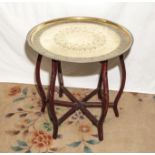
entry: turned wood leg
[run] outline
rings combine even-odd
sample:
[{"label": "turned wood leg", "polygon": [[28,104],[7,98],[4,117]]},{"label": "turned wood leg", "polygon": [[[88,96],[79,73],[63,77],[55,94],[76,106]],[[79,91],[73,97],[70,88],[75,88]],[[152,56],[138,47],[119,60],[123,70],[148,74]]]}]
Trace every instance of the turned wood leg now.
[{"label": "turned wood leg", "polygon": [[43,56],[39,54],[37,58],[36,66],[35,71],[35,75],[37,86],[38,92],[41,98],[42,104],[41,112],[44,112],[45,111],[46,103],[46,96],[41,82],[40,75],[40,69],[42,57]]},{"label": "turned wood leg", "polygon": [[103,63],[102,61],[102,75],[103,91],[102,105],[101,110],[101,115],[99,119],[98,126],[98,132],[99,140],[102,141],[103,139],[103,123],[105,119],[108,109],[109,105],[109,95],[108,80],[107,71],[108,65],[108,61],[104,61]]},{"label": "turned wood leg", "polygon": [[59,60],[58,65],[58,75],[59,89],[59,97],[62,97],[63,93],[63,89],[64,85],[62,73],[61,63]]},{"label": "turned wood leg", "polygon": [[53,137],[54,139],[57,138],[58,130],[58,121],[57,119],[55,110],[54,105],[54,99],[55,85],[56,77],[58,66],[58,62],[54,60],[52,60],[52,67],[51,67],[52,69],[50,83],[49,91],[49,95],[48,99],[49,97],[48,108],[47,106],[48,110],[49,116],[53,124]]},{"label": "turned wood leg", "polygon": [[102,68],[99,76],[99,79],[97,87],[98,91],[98,98],[101,99],[102,99]]},{"label": "turned wood leg", "polygon": [[126,70],[123,56],[122,54],[119,58],[120,62],[121,72],[121,83],[120,88],[118,92],[114,101],[114,105],[113,109],[116,117],[119,117],[118,107],[118,103],[123,92],[125,84],[126,78]]}]

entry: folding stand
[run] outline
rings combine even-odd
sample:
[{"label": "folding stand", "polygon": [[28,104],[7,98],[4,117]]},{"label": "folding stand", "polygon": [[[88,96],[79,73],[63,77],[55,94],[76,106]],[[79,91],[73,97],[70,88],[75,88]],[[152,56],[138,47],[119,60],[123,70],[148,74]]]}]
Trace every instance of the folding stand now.
[{"label": "folding stand", "polygon": [[[58,132],[58,126],[62,123],[71,115],[77,110],[81,110],[84,115],[97,127],[99,140],[103,140],[103,123],[104,121],[109,107],[113,108],[116,117],[120,116],[119,115],[118,108],[117,108],[119,100],[122,94],[124,88],[126,77],[126,71],[124,62],[123,55],[120,55],[119,57],[121,69],[122,70],[121,75],[122,79],[121,80],[121,85],[113,103],[109,103],[109,96],[108,79],[107,75],[108,65],[108,60],[101,62],[101,72],[100,74],[98,83],[97,88],[87,95],[81,100],[80,101],[71,94],[64,86],[62,70],[61,66],[61,62],[56,60],[52,60],[51,59],[52,63],[51,69],[52,68],[51,76],[49,89],[47,97],[46,96],[41,82],[40,75],[40,68],[42,57],[43,56],[39,54],[37,59],[36,68],[35,74],[37,83],[38,91],[42,101],[42,106],[41,111],[44,112],[45,110],[46,105],[47,105],[48,113],[51,120],[53,124],[53,138],[57,138]],[[69,98],[71,102],[65,101],[55,100],[54,98],[55,86],[56,76],[58,72],[59,90],[59,94],[60,98],[64,94]],[[68,107],[72,107],[60,118],[58,120],[55,111],[55,105]],[[87,108],[94,108],[101,108],[101,114],[99,120],[96,119]],[[92,97],[97,94],[99,99],[100,99],[100,102],[86,102]]]}]

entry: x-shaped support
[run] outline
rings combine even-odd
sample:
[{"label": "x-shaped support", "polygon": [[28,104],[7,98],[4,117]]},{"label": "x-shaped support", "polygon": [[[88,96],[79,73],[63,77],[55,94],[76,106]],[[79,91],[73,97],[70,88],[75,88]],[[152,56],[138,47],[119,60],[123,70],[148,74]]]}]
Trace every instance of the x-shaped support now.
[{"label": "x-shaped support", "polygon": [[[120,89],[114,101],[114,103],[109,103],[109,97],[108,80],[107,73],[108,61],[99,62],[101,63],[101,71],[99,79],[97,88],[94,90],[80,101],[71,94],[64,86],[62,71],[61,65],[60,61],[52,60],[52,64],[51,68],[52,68],[50,84],[48,93],[47,97],[46,97],[40,78],[40,68],[42,56],[38,54],[38,57],[36,65],[36,78],[38,89],[38,91],[42,100],[42,107],[41,111],[44,112],[46,105],[48,110],[49,116],[51,120],[53,123],[53,138],[56,138],[58,133],[58,126],[77,110],[81,110],[84,115],[97,127],[98,131],[99,140],[103,140],[103,123],[105,119],[108,109],[108,107],[112,107],[114,110],[115,114],[117,117],[119,116],[117,106],[124,87],[126,74],[125,69],[124,61],[123,59],[123,55],[120,56],[120,59],[122,71],[122,80]],[[61,98],[64,93],[71,101],[72,102],[54,100],[55,82],[57,73],[58,73],[59,89],[59,95]],[[54,106],[56,105],[70,107],[71,107],[61,118],[57,119]],[[87,108],[88,107],[100,107],[101,109],[101,114],[98,121]],[[88,100],[98,93],[98,98],[102,101],[100,102],[87,102]]]}]

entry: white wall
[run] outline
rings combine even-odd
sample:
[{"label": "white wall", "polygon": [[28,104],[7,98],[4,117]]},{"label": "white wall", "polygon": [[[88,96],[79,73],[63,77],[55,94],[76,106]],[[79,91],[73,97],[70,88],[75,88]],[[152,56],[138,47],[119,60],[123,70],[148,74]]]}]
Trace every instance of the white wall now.
[{"label": "white wall", "polygon": [[[155,38],[154,40],[155,32],[155,3],[106,3],[101,0],[77,0],[79,1],[71,0],[51,0],[51,2],[45,3],[42,2],[38,3],[0,3],[0,82],[35,83],[34,78],[34,64],[36,60],[36,54],[25,49],[25,40],[27,32],[35,25],[43,21],[55,18],[67,16],[92,16],[104,18],[117,22],[125,26],[131,31],[134,37],[134,44],[132,49],[125,60],[127,71],[127,80],[125,88],[126,91],[142,92],[151,93],[155,93]],[[65,83],[67,86],[95,88],[98,77],[98,67],[96,63],[90,64],[70,64],[64,63],[63,67],[65,71]],[[115,67],[110,67],[109,72],[110,89],[117,90],[119,85],[119,77],[118,66]],[[49,60],[45,59],[43,64],[42,75],[43,83],[48,85],[48,80]],[[113,66],[113,64],[109,65]]]}]

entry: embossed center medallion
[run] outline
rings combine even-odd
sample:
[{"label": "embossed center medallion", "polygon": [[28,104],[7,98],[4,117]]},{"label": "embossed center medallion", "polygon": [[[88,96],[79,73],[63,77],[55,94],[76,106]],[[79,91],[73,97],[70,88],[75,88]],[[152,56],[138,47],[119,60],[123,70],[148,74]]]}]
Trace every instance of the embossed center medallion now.
[{"label": "embossed center medallion", "polygon": [[65,48],[76,50],[85,50],[89,49],[90,50],[95,49],[99,46],[102,46],[104,43],[104,35],[100,36],[94,32],[91,32],[83,28],[73,27],[75,28],[71,28],[73,29],[68,28],[61,30],[55,35],[54,39],[57,44]]}]

